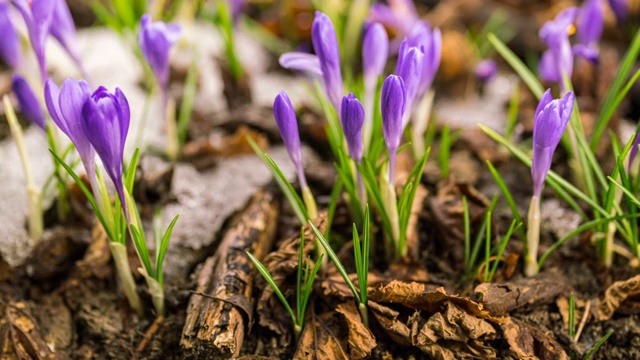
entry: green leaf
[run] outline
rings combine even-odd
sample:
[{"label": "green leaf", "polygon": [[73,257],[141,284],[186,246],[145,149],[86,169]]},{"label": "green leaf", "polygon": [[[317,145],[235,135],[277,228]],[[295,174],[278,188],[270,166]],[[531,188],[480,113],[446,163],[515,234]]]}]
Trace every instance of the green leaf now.
[{"label": "green leaf", "polygon": [[143,264],[147,274],[153,278],[155,278],[153,269],[151,263],[150,255],[147,247],[143,232],[134,225],[130,224],[129,227],[131,235],[133,241],[142,264]]},{"label": "green leaf", "polygon": [[257,259],[248,251],[246,253],[249,258],[256,267],[258,271],[269,285],[270,285],[276,295],[280,300],[289,314],[294,324],[297,324],[296,317],[293,311],[288,303],[286,299],[275,282],[271,274],[267,268]]},{"label": "green leaf", "polygon": [[522,223],[517,223],[517,219],[514,219],[511,224],[507,232],[500,242],[498,251],[496,255],[496,258],[490,271],[487,282],[491,282],[494,277],[497,270],[498,265],[513,233],[516,229],[522,227]]},{"label": "green leaf", "polygon": [[544,88],[543,87],[537,78],[517,56],[497,37],[492,32],[486,36],[496,50],[523,80],[537,99],[541,98],[544,92]]},{"label": "green leaf", "polygon": [[402,192],[398,201],[399,206],[398,211],[400,233],[399,250],[398,254],[403,254],[406,243],[406,232],[411,214],[411,210],[415,197],[418,188],[423,174],[427,159],[430,153],[430,148],[428,148],[419,160],[414,166],[402,190]]},{"label": "green leaf", "polygon": [[162,287],[163,281],[163,262],[166,254],[173,229],[180,215],[178,213],[173,219],[167,228],[164,234],[160,243],[160,250],[156,250],[157,254],[156,263],[156,279]]},{"label": "green leaf", "polygon": [[358,303],[361,303],[361,298],[353,283],[350,279],[346,271],[346,270],[329,244],[322,234],[313,223],[309,219],[308,223],[315,234],[317,239],[321,243],[330,259],[334,262],[334,264],[339,272],[343,278],[346,284],[350,289],[354,295],[355,298]]},{"label": "green leaf", "polygon": [[[519,223],[523,223],[522,219],[520,214],[516,203],[509,189],[504,180],[489,160],[485,160],[491,174],[496,182],[502,194],[511,210],[513,216],[515,220]],[[526,234],[523,228],[520,226],[520,235],[522,240],[526,239]]]},{"label": "green leaf", "polygon": [[124,173],[124,177],[125,185],[126,189],[131,193],[133,192],[134,182],[140,155],[140,151],[137,147]]},{"label": "green leaf", "polygon": [[186,140],[188,129],[192,114],[197,90],[198,70],[198,60],[199,55],[197,51],[194,50],[195,53],[191,64],[187,73],[184,85],[183,98],[178,117],[177,131],[178,135],[178,142],[181,148],[183,146]]},{"label": "green leaf", "polygon": [[253,139],[247,137],[248,142],[260,159],[268,166],[280,188],[291,205],[294,212],[303,225],[309,218],[304,204],[302,200],[286,177],[282,172],[277,165],[269,156],[269,155],[263,152]]},{"label": "green leaf", "polygon": [[614,332],[614,330],[610,329],[594,346],[582,359],[583,360],[587,360],[591,358],[608,339]]}]

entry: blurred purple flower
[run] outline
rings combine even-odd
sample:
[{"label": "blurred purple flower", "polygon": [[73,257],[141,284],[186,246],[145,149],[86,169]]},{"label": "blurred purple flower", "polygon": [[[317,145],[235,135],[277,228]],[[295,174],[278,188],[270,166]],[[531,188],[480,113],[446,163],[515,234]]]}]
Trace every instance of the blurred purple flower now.
[{"label": "blurred purple flower", "polygon": [[628,0],[608,0],[609,5],[615,15],[617,20],[621,22],[622,21],[626,20],[626,19],[628,15]]},{"label": "blurred purple flower", "polygon": [[12,80],[12,89],[18,101],[22,113],[31,123],[35,124],[46,132],[45,117],[39,102],[32,89],[24,78],[18,74],[14,74]]},{"label": "blurred purple flower", "polygon": [[574,96],[573,92],[569,92],[561,99],[553,99],[549,88],[541,98],[536,110],[534,121],[533,140],[533,153],[531,170],[533,182],[534,196],[539,197],[548,172],[550,170],[553,154],[564,133],[566,127],[570,119],[574,104]]},{"label": "blurred purple flower", "polygon": [[569,31],[577,15],[578,9],[574,7],[563,10],[558,14],[554,20],[546,22],[540,30],[539,35],[542,41],[549,47],[543,54],[539,66],[539,70],[543,80],[560,83],[562,87],[564,73],[571,79],[573,67],[573,54],[569,40]]},{"label": "blurred purple flower", "polygon": [[312,42],[316,55],[300,52],[291,52],[283,54],[279,57],[279,62],[281,66],[288,69],[308,72],[315,78],[321,77],[324,82],[325,95],[339,113],[341,101],[343,94],[343,87],[340,64],[339,50],[335,30],[331,21],[324,13],[317,11],[315,17],[312,27]]},{"label": "blurred purple flower", "polygon": [[393,182],[394,174],[396,153],[399,147],[403,131],[402,121],[406,106],[407,93],[403,79],[399,76],[393,75],[389,75],[385,80],[382,87],[381,98],[381,109],[383,125],[383,132],[386,145],[389,151],[389,180]]},{"label": "blurred purple flower", "polygon": [[82,117],[81,126],[87,138],[100,158],[108,175],[114,184],[124,211],[127,215],[124,193],[123,172],[123,160],[124,148],[128,132],[130,120],[130,109],[127,99],[121,90],[117,87],[114,94],[108,92],[106,88],[99,86],[84,103],[82,110]]},{"label": "blurred purple flower", "polygon": [[417,93],[417,98],[420,100],[431,86],[439,67],[441,58],[442,38],[439,28],[435,28],[431,30],[429,23],[425,21],[419,20],[415,24],[407,37],[408,45],[422,49],[424,54],[423,67],[420,82]]},{"label": "blurred purple flower", "polygon": [[640,135],[637,131],[635,134],[635,138],[632,146],[629,152],[629,159],[627,167],[627,172],[629,172],[634,161],[637,156],[640,144]]},{"label": "blurred purple flower", "polygon": [[141,19],[141,27],[138,36],[139,44],[143,54],[150,66],[162,90],[166,91],[168,85],[169,75],[169,53],[172,46],[180,37],[181,29],[179,25],[171,23],[167,24],[161,21],[153,22],[148,14],[144,14]]},{"label": "blurred purple flower", "polygon": [[81,61],[77,44],[76,29],[68,6],[65,0],[52,0],[55,4],[50,30],[51,35],[57,40],[69,55],[74,62],[82,71],[85,77],[88,76]]},{"label": "blurred purple flower", "polygon": [[82,125],[82,111],[85,103],[91,94],[91,90],[87,82],[83,80],[76,81],[68,77],[63,83],[60,90],[51,79],[46,80],[44,93],[46,106],[54,122],[62,132],[66,134],[75,146],[80,156],[88,176],[90,177],[95,175],[95,152],[84,131]]},{"label": "blurred purple flower", "polygon": [[56,0],[13,0],[13,3],[22,15],[28,30],[31,45],[38,60],[42,82],[46,80],[47,76],[45,58],[45,43],[46,39],[49,34],[56,5]]},{"label": "blurred purple flower", "polygon": [[232,17],[234,23],[236,23],[239,17],[242,13],[246,4],[246,0],[229,0],[230,9]]},{"label": "blurred purple flower", "polygon": [[347,143],[349,154],[355,161],[360,162],[363,154],[363,147],[362,128],[364,121],[364,109],[359,100],[355,97],[353,93],[349,93],[348,96],[343,97],[341,107],[341,113],[340,118],[344,135]]},{"label": "blurred purple flower", "polygon": [[604,25],[604,8],[602,2],[603,0],[586,0],[581,7],[578,13],[576,21],[576,34],[578,41],[578,43],[588,47],[595,48],[601,37]]},{"label": "blurred purple flower", "polygon": [[368,20],[371,22],[379,22],[392,32],[392,37],[401,39],[408,35],[414,25],[419,19],[415,6],[412,0],[389,0],[387,5],[379,3],[374,4],[370,10],[370,15]]},{"label": "blurred purple flower", "polygon": [[10,10],[9,3],[2,0],[0,3],[0,34],[2,34],[2,41],[0,41],[0,58],[9,66],[15,69],[20,65],[22,58],[20,42],[18,35],[10,19],[9,12]]},{"label": "blurred purple flower", "polygon": [[378,78],[383,72],[386,64],[389,50],[388,37],[384,27],[379,23],[373,23],[367,29],[363,39],[362,52],[363,70],[365,89],[364,90],[374,94],[378,79]]},{"label": "blurred purple flower", "polygon": [[413,104],[421,84],[424,58],[424,53],[422,48],[411,46],[406,39],[401,45],[397,61],[396,74],[402,78],[406,89],[406,101],[405,105],[406,111],[403,118],[402,125],[403,129],[408,124]]},{"label": "blurred purple flower", "polygon": [[293,106],[288,96],[284,91],[280,91],[274,100],[273,111],[276,122],[284,144],[291,160],[296,168],[298,178],[301,188],[307,187],[307,184],[302,165],[302,155],[299,135],[297,121]]},{"label": "blurred purple flower", "polygon": [[492,59],[484,59],[477,64],[475,68],[475,75],[477,79],[481,82],[485,83],[494,78],[497,73],[497,66],[496,62]]},{"label": "blurred purple flower", "polygon": [[328,16],[321,12],[316,11],[314,21],[312,27],[312,42],[320,64],[327,93],[329,99],[338,112],[340,109],[340,105],[343,94],[343,86],[341,73],[339,49],[336,35],[334,27]]}]

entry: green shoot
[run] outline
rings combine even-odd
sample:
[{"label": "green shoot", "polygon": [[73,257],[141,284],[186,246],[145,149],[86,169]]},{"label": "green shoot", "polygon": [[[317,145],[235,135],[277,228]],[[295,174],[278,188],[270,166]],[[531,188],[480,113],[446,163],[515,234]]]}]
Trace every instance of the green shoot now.
[{"label": "green shoot", "polygon": [[573,338],[574,337],[576,333],[575,318],[575,299],[574,294],[575,293],[571,292],[569,300],[568,327],[568,333],[569,337]]},{"label": "green shoot", "polygon": [[469,268],[470,246],[471,239],[470,218],[470,212],[466,196],[462,196],[463,211],[463,215],[464,237],[464,263],[467,268]]},{"label": "green shoot", "polygon": [[[519,223],[523,223],[522,219],[519,212],[517,205],[513,197],[504,180],[489,160],[487,160],[486,163],[488,167],[491,174],[496,182],[512,213],[513,218]],[[526,234],[523,228],[519,227],[520,231],[520,235],[521,239],[526,239]]]},{"label": "green shoot", "polygon": [[245,252],[261,275],[270,286],[289,314],[293,323],[295,340],[297,342],[302,332],[306,310],[314,282],[322,261],[322,254],[311,270],[310,268],[311,259],[307,256],[306,266],[303,265],[305,236],[304,238],[304,230],[302,230],[299,250],[297,275],[296,284],[296,311],[294,312],[268,269],[256,258],[250,252]]},{"label": "green shoot", "polygon": [[543,87],[535,75],[529,69],[497,36],[490,32],[487,36],[489,41],[497,51],[522,79],[527,85],[536,98],[540,99],[544,92],[544,88]]},{"label": "green shoot", "polygon": [[218,1],[217,21],[216,21],[221,31],[225,46],[226,56],[230,72],[234,80],[238,81],[240,79],[245,75],[241,64],[237,57],[234,41],[234,33],[232,16],[230,6],[227,1]]},{"label": "green shoot", "polygon": [[[483,280],[486,282],[491,282],[494,277],[501,259],[514,231],[517,229],[522,227],[522,223],[518,223],[514,218],[506,234],[497,245],[498,246],[496,256],[496,258],[493,263],[487,277]],[[487,262],[486,267],[490,264]]]},{"label": "green shoot", "polygon": [[582,359],[583,360],[587,360],[591,358],[608,339],[614,332],[614,330],[610,329],[594,346],[591,350],[588,351]]},{"label": "green shoot", "polygon": [[191,118],[198,85],[197,83],[198,77],[198,56],[197,51],[194,51],[193,59],[186,76],[184,87],[183,100],[179,111],[177,129],[178,143],[180,147],[184,146]]},{"label": "green shoot", "polygon": [[441,178],[447,178],[449,174],[449,163],[451,148],[452,144],[450,136],[450,129],[448,125],[444,125],[441,135],[440,149],[439,154],[439,160],[441,172]]}]

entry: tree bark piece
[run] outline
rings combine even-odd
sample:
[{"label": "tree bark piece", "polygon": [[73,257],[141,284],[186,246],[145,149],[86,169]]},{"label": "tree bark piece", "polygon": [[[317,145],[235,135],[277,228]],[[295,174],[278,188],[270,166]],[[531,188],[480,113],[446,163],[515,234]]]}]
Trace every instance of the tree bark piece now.
[{"label": "tree bark piece", "polygon": [[251,295],[253,288],[253,279],[256,273],[245,251],[251,252],[257,259],[262,259],[271,248],[277,224],[278,204],[273,195],[263,190],[254,195],[244,212],[238,217],[236,222],[226,233],[214,256],[207,259],[198,277],[196,293],[190,299],[181,341],[182,348],[197,358],[229,358],[238,356],[245,336],[245,321],[251,321],[253,310],[251,303]]}]

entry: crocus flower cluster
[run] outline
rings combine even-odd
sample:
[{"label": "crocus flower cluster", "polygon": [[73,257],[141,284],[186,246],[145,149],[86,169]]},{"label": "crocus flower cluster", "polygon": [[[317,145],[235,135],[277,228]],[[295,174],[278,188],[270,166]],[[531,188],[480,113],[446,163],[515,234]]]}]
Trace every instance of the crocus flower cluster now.
[{"label": "crocus flower cluster", "polygon": [[0,1],[0,34],[2,34],[2,41],[0,41],[0,58],[9,66],[15,69],[20,65],[22,57],[18,35],[10,19],[9,12],[10,10],[9,3],[5,1]]},{"label": "crocus flower cluster", "polygon": [[[561,11],[554,20],[546,22],[540,30],[539,37],[549,47],[543,54],[539,65],[539,69],[542,80],[559,83],[563,89],[563,76],[572,77],[574,54],[584,58],[594,63],[597,62],[598,56],[596,45],[600,38],[603,26],[603,8],[599,0],[587,0],[580,9],[573,7]],[[572,47],[569,38],[570,33],[577,18],[577,31],[578,43]]]},{"label": "crocus flower cluster", "polygon": [[12,89],[18,101],[21,111],[27,120],[41,128],[44,132],[46,130],[45,117],[37,97],[28,83],[22,76],[15,74],[12,80]]},{"label": "crocus flower cluster", "polygon": [[283,54],[279,60],[280,65],[288,69],[304,71],[315,77],[321,76],[324,83],[325,94],[338,113],[340,110],[341,102],[344,92],[341,72],[339,51],[337,39],[334,27],[327,15],[321,12],[316,12],[314,21],[312,27],[312,41],[316,56],[300,52],[292,52]]},{"label": "crocus flower cluster", "polygon": [[162,90],[166,92],[169,76],[169,55],[172,45],[179,39],[181,32],[180,25],[171,23],[167,24],[161,21],[153,22],[148,14],[144,14],[141,19],[141,28],[138,37],[139,44],[143,54],[150,66]]},{"label": "crocus flower cluster", "polygon": [[77,46],[75,26],[68,7],[65,0],[13,0],[13,3],[21,14],[25,22],[33,50],[37,57],[42,80],[44,82],[47,77],[45,55],[45,43],[49,33],[58,41],[67,52],[72,59],[87,76],[80,60]]}]

